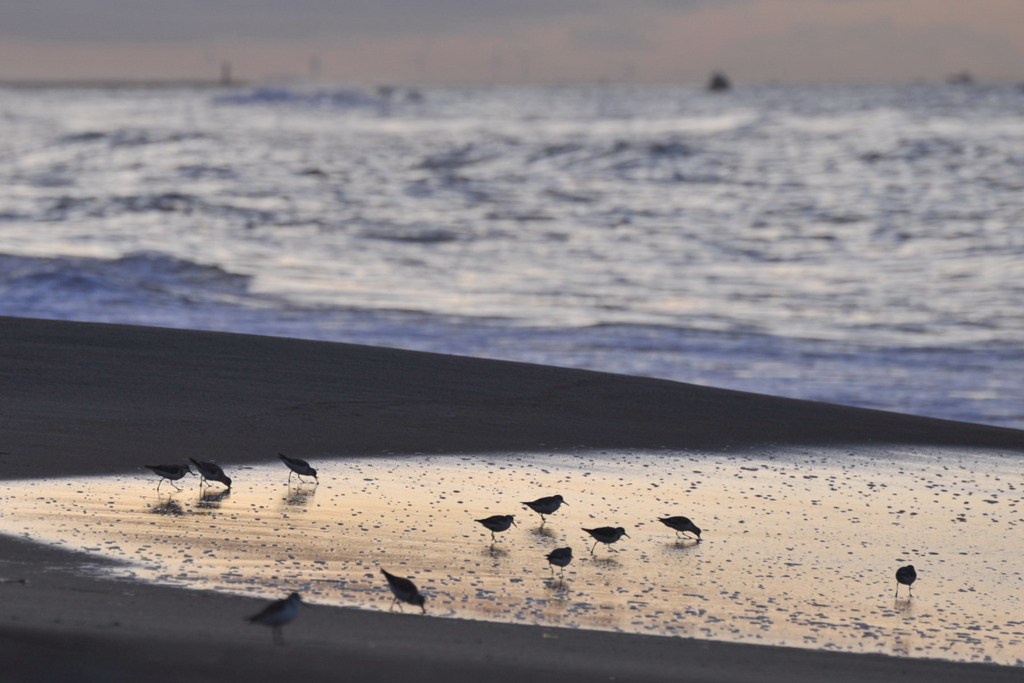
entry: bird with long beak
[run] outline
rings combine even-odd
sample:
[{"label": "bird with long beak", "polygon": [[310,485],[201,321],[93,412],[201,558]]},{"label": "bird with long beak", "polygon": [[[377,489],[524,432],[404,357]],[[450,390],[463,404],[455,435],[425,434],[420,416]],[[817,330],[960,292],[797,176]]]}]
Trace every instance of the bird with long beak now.
[{"label": "bird with long beak", "polygon": [[299,475],[299,481],[302,482],[302,476],[312,476],[318,482],[317,471],[309,465],[306,461],[296,458],[291,458],[279,453],[279,457],[290,470],[289,477],[289,483],[293,473]]},{"label": "bird with long beak", "polygon": [[211,481],[215,481],[221,483],[230,488],[232,483],[231,478],[226,475],[220,466],[212,462],[200,462],[190,457],[190,461],[196,466],[198,471],[202,478],[200,483]]}]

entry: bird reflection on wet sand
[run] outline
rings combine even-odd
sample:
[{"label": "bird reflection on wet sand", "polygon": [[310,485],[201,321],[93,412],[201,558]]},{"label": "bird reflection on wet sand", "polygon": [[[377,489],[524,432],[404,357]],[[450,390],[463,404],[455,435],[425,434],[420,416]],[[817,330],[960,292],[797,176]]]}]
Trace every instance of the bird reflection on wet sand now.
[{"label": "bird reflection on wet sand", "polygon": [[485,547],[481,552],[481,555],[487,556],[493,559],[501,559],[509,556],[509,551],[493,545]]},{"label": "bird reflection on wet sand", "polygon": [[914,610],[914,602],[908,598],[894,598],[894,603],[893,610],[901,616],[905,617],[909,617],[913,616]]},{"label": "bird reflection on wet sand", "polygon": [[589,561],[592,565],[609,568],[618,568],[623,565],[616,559],[610,556],[594,556],[589,559]]},{"label": "bird reflection on wet sand", "polygon": [[567,598],[570,593],[570,589],[564,580],[564,576],[559,575],[550,577],[544,579],[543,584],[547,590],[553,591],[553,600],[559,604],[567,602]]},{"label": "bird reflection on wet sand", "polygon": [[219,509],[223,501],[230,497],[231,489],[213,490],[207,488],[202,490],[198,501],[196,507],[202,509]]},{"label": "bird reflection on wet sand", "polygon": [[557,538],[557,534],[553,531],[545,526],[541,526],[530,530],[530,533],[540,540],[553,540]]},{"label": "bird reflection on wet sand", "polygon": [[688,553],[701,547],[701,542],[697,539],[684,539],[680,538],[672,542],[663,544],[663,547],[669,552],[682,554],[684,553]]},{"label": "bird reflection on wet sand", "polygon": [[318,484],[312,484],[304,483],[295,485],[289,484],[286,496],[284,500],[286,506],[296,508],[301,508],[307,506],[310,500],[314,498],[316,493]]},{"label": "bird reflection on wet sand", "polygon": [[181,504],[169,497],[167,500],[153,507],[150,513],[167,516],[185,516],[185,511]]}]

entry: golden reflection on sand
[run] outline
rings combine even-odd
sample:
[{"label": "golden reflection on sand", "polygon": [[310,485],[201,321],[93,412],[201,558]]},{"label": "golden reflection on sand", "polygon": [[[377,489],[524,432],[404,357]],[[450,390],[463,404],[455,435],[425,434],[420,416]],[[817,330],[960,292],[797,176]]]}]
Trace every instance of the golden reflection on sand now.
[{"label": "golden reflection on sand", "polygon": [[[199,487],[196,478],[186,477],[177,493],[148,473],[123,476],[7,482],[1,486],[0,532],[122,560],[112,574],[189,587],[277,597],[296,589],[310,602],[387,610],[392,600],[379,568],[412,578],[427,597],[428,615],[683,636],[826,649],[1014,664],[1024,660],[1024,587],[1019,552],[1024,516],[1018,460],[1002,456],[931,452],[926,459],[908,451],[883,457],[832,451],[751,455],[626,453],[328,459],[310,463],[320,470],[320,484],[287,484],[287,470],[278,462],[228,469],[235,488]],[[703,529],[703,541],[683,540],[656,519],[674,515],[687,515]],[[593,542],[582,527],[623,526],[631,537],[588,553]],[[540,517],[519,502],[558,493],[568,502],[541,526]],[[894,598],[896,568],[914,563],[919,574],[912,599]],[[491,541],[489,531],[473,520],[497,514],[514,514],[518,523]],[[561,580],[544,555],[565,545],[576,555]]]}]

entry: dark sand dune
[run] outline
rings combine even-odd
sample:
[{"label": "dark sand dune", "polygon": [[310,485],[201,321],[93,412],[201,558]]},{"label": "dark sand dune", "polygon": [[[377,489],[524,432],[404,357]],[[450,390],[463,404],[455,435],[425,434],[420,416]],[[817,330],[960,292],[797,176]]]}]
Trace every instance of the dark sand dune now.
[{"label": "dark sand dune", "polygon": [[[909,444],[1020,450],[1024,445],[1024,432],[712,389],[656,380],[356,346],[236,335],[0,318],[0,477],[11,478],[132,471],[146,464],[208,458],[224,463],[272,459],[279,450],[298,457],[600,448],[744,449],[767,445]],[[288,648],[271,647],[269,632],[243,623],[264,601],[91,577],[81,566],[96,560],[0,536],[0,681],[348,680],[457,681],[823,681],[898,680],[903,681],[1022,680],[1021,669],[723,643],[405,616],[312,606],[287,628]]]},{"label": "dark sand dune", "polygon": [[279,450],[294,456],[356,455],[604,448],[742,449],[768,445],[916,444],[1007,449],[1024,449],[1024,432],[618,375],[352,345],[253,336],[121,326],[0,318],[0,400],[4,405],[1,477],[17,477],[122,471],[148,463],[208,457],[226,463],[274,458]]}]

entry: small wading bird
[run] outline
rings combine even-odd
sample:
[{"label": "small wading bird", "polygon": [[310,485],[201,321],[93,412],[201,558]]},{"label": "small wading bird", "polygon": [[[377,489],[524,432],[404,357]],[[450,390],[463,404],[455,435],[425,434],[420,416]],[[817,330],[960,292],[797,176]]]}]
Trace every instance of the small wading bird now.
[{"label": "small wading bird", "polygon": [[690,532],[696,536],[698,541],[700,540],[701,530],[688,518],[684,516],[673,516],[675,517],[659,518],[658,521],[675,530],[678,538],[680,533]]},{"label": "small wading bird", "polygon": [[300,594],[293,592],[285,599],[275,601],[258,613],[246,618],[251,624],[255,623],[272,627],[274,643],[278,645],[284,645],[283,635],[281,631],[282,627],[291,621],[297,616],[301,602]]},{"label": "small wading bird", "polygon": [[226,475],[221,467],[212,462],[201,462],[189,457],[189,460],[196,466],[201,478],[201,486],[204,481],[214,481],[219,482],[230,488],[232,482],[231,478]]},{"label": "small wading bird", "polygon": [[483,519],[475,520],[491,531],[492,539],[492,543],[496,541],[495,532],[502,532],[508,529],[511,525],[515,525],[513,515],[496,515]]},{"label": "small wading bird", "polygon": [[523,502],[522,504],[527,506],[541,516],[543,526],[546,521],[545,516],[553,513],[558,510],[562,504],[566,504],[561,495],[553,495],[555,496],[543,497],[531,502]]},{"label": "small wading bird", "polygon": [[392,611],[397,602],[401,608],[400,602],[404,602],[421,607],[422,612],[425,614],[425,598],[419,591],[413,582],[409,579],[395,576],[391,574],[382,568],[381,572],[385,577],[394,596],[390,611]]},{"label": "small wading bird", "polygon": [[293,473],[299,475],[299,481],[304,483],[301,476],[311,476],[318,482],[317,471],[309,465],[306,461],[296,458],[291,458],[279,453],[279,457],[290,470],[289,477],[289,483]]},{"label": "small wading bird", "polygon": [[157,490],[158,492],[164,480],[170,481],[172,486],[180,491],[181,489],[173,482],[180,479],[186,474],[196,474],[186,465],[178,465],[157,465],[156,466],[146,465],[145,467],[149,469],[161,477]]},{"label": "small wading bird", "polygon": [[571,547],[564,547],[555,549],[546,555],[553,577],[553,566],[560,566],[560,578],[564,576],[564,567],[571,563],[573,557]]},{"label": "small wading bird", "polygon": [[896,573],[897,586],[896,591],[896,597],[898,597],[899,587],[900,584],[907,585],[910,592],[910,597],[912,597],[912,584],[916,581],[917,575],[915,568],[911,565],[907,565],[898,569]]},{"label": "small wading bird", "polygon": [[[624,528],[620,527],[615,528],[611,527],[602,527],[594,529],[583,529],[595,539],[595,543],[590,552],[593,556],[597,543],[602,543],[609,545],[618,541],[623,536],[629,537]],[[609,551],[618,552],[613,549],[609,547]]]}]

